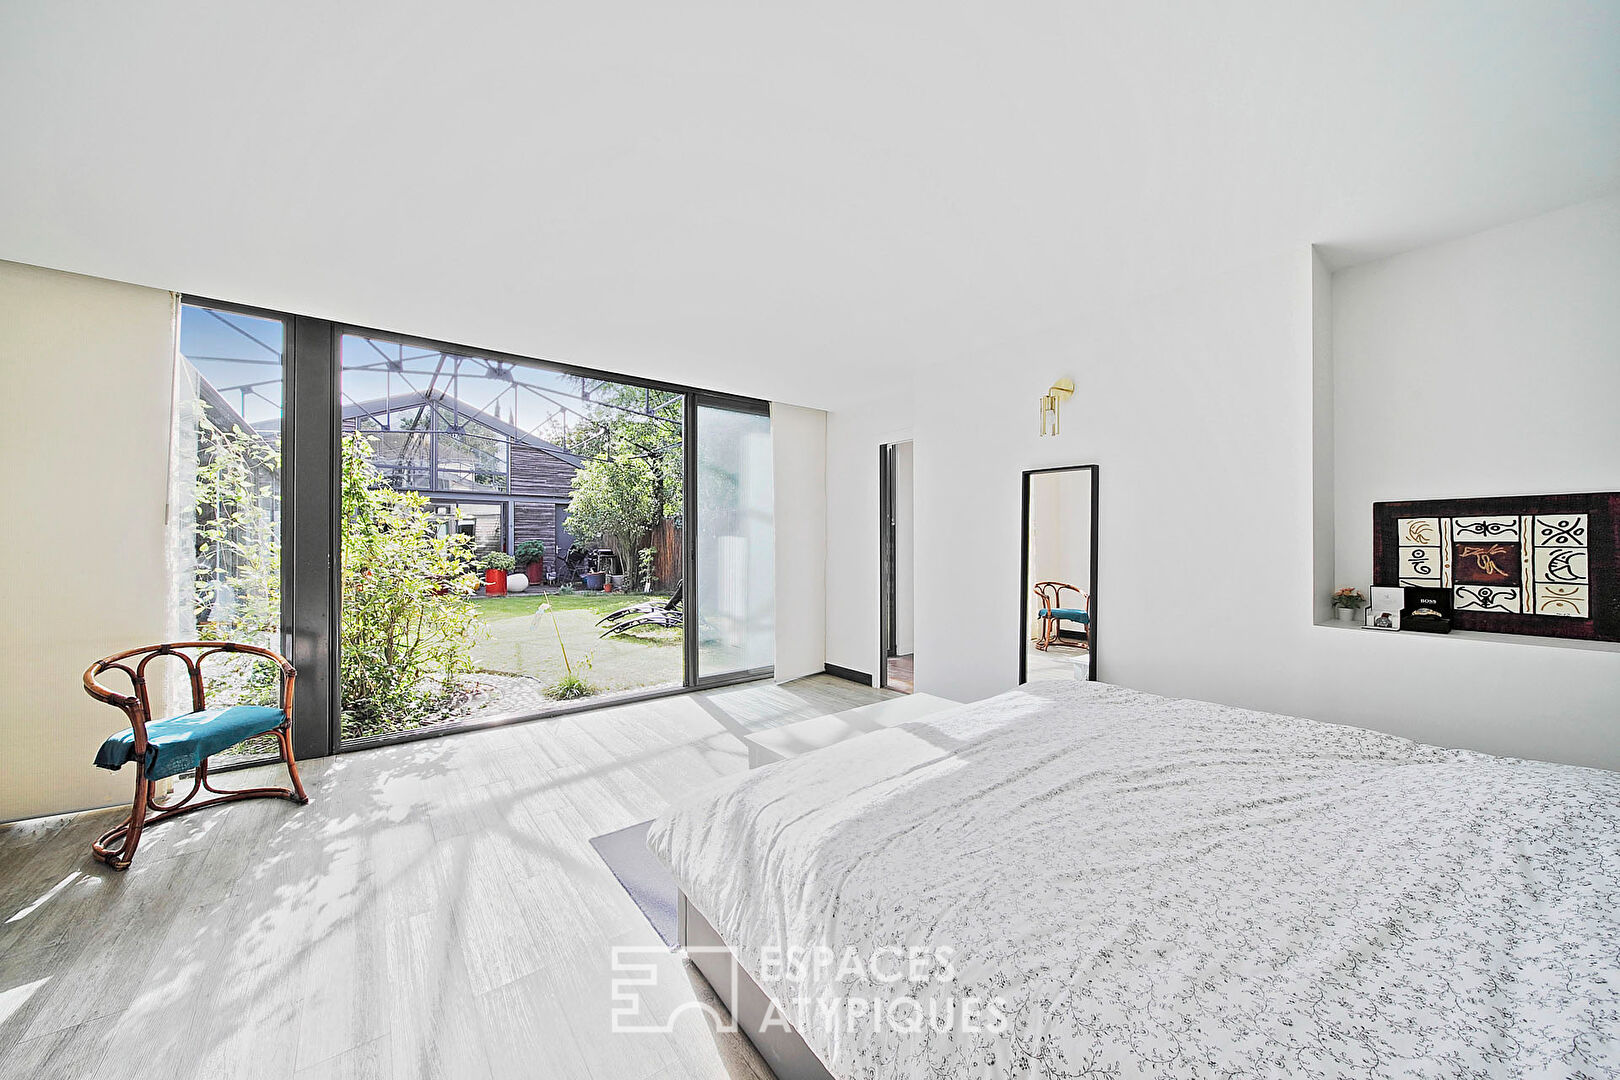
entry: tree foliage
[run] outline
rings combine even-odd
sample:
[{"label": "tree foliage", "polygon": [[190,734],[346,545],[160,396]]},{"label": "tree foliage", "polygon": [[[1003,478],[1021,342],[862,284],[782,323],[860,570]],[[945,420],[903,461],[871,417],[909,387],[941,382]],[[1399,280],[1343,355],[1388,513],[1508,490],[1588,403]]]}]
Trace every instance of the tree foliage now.
[{"label": "tree foliage", "polygon": [[653,496],[654,470],[642,456],[618,449],[588,462],[573,476],[568,528],[577,536],[599,536],[619,557],[624,568],[635,566],[634,555],[647,531],[658,521],[656,501]]},{"label": "tree foliage", "polygon": [[586,417],[569,433],[567,448],[585,460],[573,480],[573,497],[569,512],[569,528],[578,538],[599,537],[617,554],[626,573],[633,573],[647,534],[667,518],[680,515],[682,507],[682,446],[683,400],[680,395],[626,385],[607,385],[592,389],[593,407]]}]

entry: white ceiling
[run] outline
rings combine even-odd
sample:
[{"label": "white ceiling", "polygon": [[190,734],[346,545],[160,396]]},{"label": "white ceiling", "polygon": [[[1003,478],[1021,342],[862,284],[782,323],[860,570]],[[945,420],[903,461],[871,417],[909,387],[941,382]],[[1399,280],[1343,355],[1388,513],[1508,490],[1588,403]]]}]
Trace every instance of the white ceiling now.
[{"label": "white ceiling", "polygon": [[1620,187],[1620,2],[1144,3],[438,3],[281,2],[270,4],[0,0],[0,257],[634,373],[822,406],[899,383],[914,365],[988,343],[1102,300],[1317,241],[1347,260],[1394,251],[1581,201]]}]

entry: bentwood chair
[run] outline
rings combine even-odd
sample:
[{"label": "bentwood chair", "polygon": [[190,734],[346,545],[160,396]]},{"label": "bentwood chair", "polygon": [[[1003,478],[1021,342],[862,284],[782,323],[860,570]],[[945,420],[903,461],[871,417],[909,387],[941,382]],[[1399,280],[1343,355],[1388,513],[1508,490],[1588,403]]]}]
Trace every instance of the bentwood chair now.
[{"label": "bentwood chair", "polygon": [[[124,711],[131,727],[108,738],[97,753],[96,766],[116,771],[129,761],[135,764],[135,795],[130,816],[92,843],[94,857],[119,871],[129,868],[144,829],[167,819],[226,802],[259,797],[286,798],[302,806],[309,802],[299,777],[290,739],[290,720],[296,670],[288,660],[269,649],[228,641],[158,643],[97,660],[85,673],[82,681],[89,696]],[[202,662],[219,654],[248,654],[271,661],[279,668],[279,707],[237,705],[210,709],[205,700]],[[291,779],[292,788],[218,789],[208,781],[208,758],[245,740],[274,733]],[[192,712],[152,720],[147,678],[147,666],[158,657],[177,657],[184,663],[190,686]],[[177,801],[159,801],[156,781],[188,771],[193,773],[191,790]],[[100,676],[116,670],[129,679],[134,696],[122,694],[98,681]],[[194,801],[201,790],[216,796]]]},{"label": "bentwood chair", "polygon": [[[1086,627],[1087,643],[1083,647],[1089,647],[1090,628],[1089,595],[1083,590],[1069,584],[1053,581],[1035,583],[1033,590],[1038,600],[1037,617],[1041,620],[1039,632],[1034,642],[1038,650],[1045,651],[1059,639],[1061,621],[1078,623]],[[1079,596],[1079,606],[1063,606],[1062,594],[1065,590],[1075,593]]]}]

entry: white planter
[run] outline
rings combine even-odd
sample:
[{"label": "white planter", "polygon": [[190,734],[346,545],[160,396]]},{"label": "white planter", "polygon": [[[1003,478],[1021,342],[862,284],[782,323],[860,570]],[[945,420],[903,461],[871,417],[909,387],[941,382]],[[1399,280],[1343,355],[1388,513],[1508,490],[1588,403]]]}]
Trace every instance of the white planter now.
[{"label": "white planter", "polygon": [[[1360,609],[1354,608],[1340,607],[1336,609],[1340,621],[1348,623],[1352,623],[1360,621]],[[509,582],[508,589],[512,588],[509,577]]]},{"label": "white planter", "polygon": [[507,577],[507,583],[506,587],[508,593],[520,593],[526,591],[530,584],[528,577],[524,574],[520,573],[509,573]]},{"label": "white planter", "polygon": [[621,591],[626,587],[626,583],[628,579],[628,575],[609,575],[611,582],[612,580],[613,588],[617,591]]}]

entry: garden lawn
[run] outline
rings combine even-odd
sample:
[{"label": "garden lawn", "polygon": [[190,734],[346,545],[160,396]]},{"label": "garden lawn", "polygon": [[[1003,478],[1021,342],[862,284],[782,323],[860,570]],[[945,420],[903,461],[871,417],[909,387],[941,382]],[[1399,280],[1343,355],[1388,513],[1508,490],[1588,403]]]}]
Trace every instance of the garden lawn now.
[{"label": "garden lawn", "polygon": [[[532,594],[476,599],[474,603],[488,634],[473,647],[473,659],[479,669],[506,674],[531,676],[550,686],[566,673],[558,638],[559,631],[576,675],[582,675],[598,693],[680,684],[683,677],[682,631],[677,628],[644,628],[631,634],[599,639],[598,618],[627,605],[667,600],[667,595],[616,593]],[[552,613],[538,611],[543,602],[551,605]]]}]

